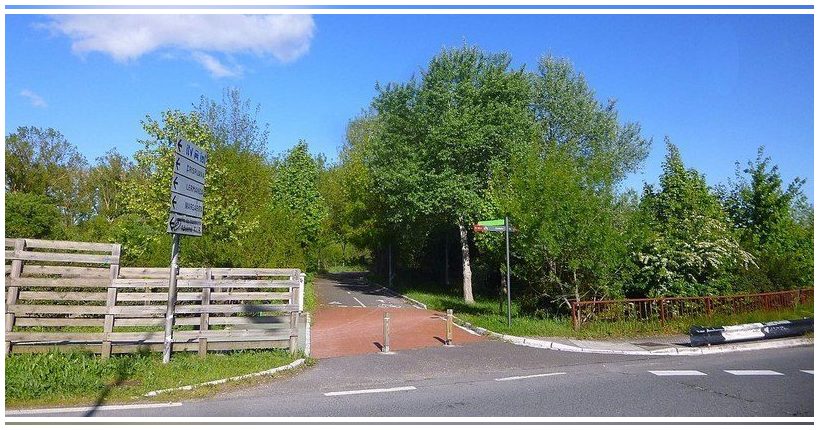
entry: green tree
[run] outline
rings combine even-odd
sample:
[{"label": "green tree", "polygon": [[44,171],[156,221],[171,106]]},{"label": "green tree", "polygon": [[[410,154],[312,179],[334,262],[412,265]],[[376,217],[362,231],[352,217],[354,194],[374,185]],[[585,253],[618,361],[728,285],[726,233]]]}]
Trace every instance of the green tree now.
[{"label": "green tree", "polygon": [[300,140],[283,158],[277,162],[271,188],[272,192],[272,206],[282,205],[289,210],[291,222],[298,224],[299,242],[303,250],[311,260],[309,264],[318,265],[319,255],[314,255],[320,247],[315,246],[319,239],[322,224],[328,212],[326,204],[318,189],[318,181],[324,162],[321,157],[313,157],[310,153],[306,141]]},{"label": "green tree", "polygon": [[373,193],[379,197],[388,232],[410,234],[406,227],[411,225],[414,242],[424,244],[419,238],[433,226],[456,225],[460,231],[463,277],[463,297],[468,304],[474,302],[468,228],[485,210],[490,173],[496,164],[506,164],[516,143],[528,141],[535,132],[529,107],[529,82],[524,70],[512,70],[508,54],[487,54],[475,47],[466,47],[444,50],[433,58],[419,81],[414,78],[403,84],[394,83],[377,87],[378,94],[372,104],[379,126],[365,158],[374,186]]},{"label": "green tree", "polygon": [[7,192],[5,196],[5,232],[7,238],[65,239],[62,227],[60,210],[50,197],[44,195],[21,192]]},{"label": "green tree", "polygon": [[[532,74],[532,107],[540,135],[511,158],[508,170],[497,168],[491,180],[495,205],[510,216],[518,231],[513,235],[514,275],[528,287],[525,302],[536,308],[551,307],[567,302],[569,297],[579,300],[586,297],[614,297],[622,295],[622,285],[629,265],[627,245],[632,241],[633,224],[631,220],[633,207],[628,198],[617,194],[616,189],[626,174],[634,171],[646,156],[651,142],[640,135],[640,126],[635,123],[620,123],[614,101],[600,104],[582,74],[576,73],[568,61],[547,56],[541,59],[537,73]],[[495,241],[495,249],[500,248],[500,239],[486,236],[483,243]]]},{"label": "green tree", "polygon": [[678,148],[666,139],[667,152],[660,181],[660,189],[656,190],[650,185],[645,186],[641,206],[651,230],[650,234],[643,246],[635,254],[636,262],[640,268],[637,291],[633,293],[655,297],[661,296],[702,295],[721,293],[730,290],[729,277],[733,270],[753,264],[753,257],[741,248],[735,237],[717,196],[708,189],[704,177],[695,170],[685,168]]},{"label": "green tree", "polygon": [[764,154],[764,148],[760,147],[755,161],[749,161],[746,168],[740,171],[738,162],[734,181],[721,190],[723,204],[740,234],[743,247],[753,253],[759,266],[741,272],[738,281],[743,284],[751,284],[745,288],[762,289],[780,289],[813,284],[813,211],[801,189],[805,179],[796,178],[785,187],[777,166],[771,164],[771,159]]},{"label": "green tree", "polygon": [[67,139],[58,131],[51,128],[45,129],[34,127],[19,127],[16,132],[6,136],[5,158],[6,156],[5,183],[6,191],[46,195],[57,204],[62,215],[64,227],[69,228],[86,219],[90,213],[90,199],[83,191],[87,173],[87,163],[85,159]]},{"label": "green tree", "polygon": [[91,197],[91,202],[94,215],[110,222],[123,214],[125,210],[122,197],[123,189],[134,166],[133,162],[127,157],[112,149],[96,159],[96,164],[90,169],[86,183],[87,191]]}]

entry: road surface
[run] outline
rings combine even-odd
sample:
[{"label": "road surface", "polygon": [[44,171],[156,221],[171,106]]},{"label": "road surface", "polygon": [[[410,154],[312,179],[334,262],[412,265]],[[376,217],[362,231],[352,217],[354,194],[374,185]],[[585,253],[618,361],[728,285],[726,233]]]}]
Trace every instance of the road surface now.
[{"label": "road surface", "polygon": [[[453,417],[487,416],[510,417],[723,417],[735,416],[813,417],[813,346],[698,356],[653,357],[570,353],[524,347],[496,341],[486,341],[457,347],[442,347],[408,350],[392,355],[374,354],[322,359],[315,366],[297,374],[278,378],[257,386],[220,394],[208,399],[182,402],[174,405],[133,409],[97,409],[92,415],[104,417],[133,416],[160,417],[239,417],[302,416],[329,417]],[[85,410],[59,414],[38,412],[39,416],[84,416]]]}]

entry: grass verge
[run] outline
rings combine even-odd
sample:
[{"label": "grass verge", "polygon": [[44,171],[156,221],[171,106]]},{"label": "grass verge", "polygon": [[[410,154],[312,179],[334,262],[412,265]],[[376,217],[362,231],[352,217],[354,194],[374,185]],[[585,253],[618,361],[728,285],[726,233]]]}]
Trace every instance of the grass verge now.
[{"label": "grass verge", "polygon": [[[222,354],[212,353],[202,360],[196,354],[176,353],[167,365],[163,365],[161,354],[147,352],[132,354],[116,355],[105,361],[90,353],[77,351],[69,352],[54,351],[41,354],[15,354],[5,357],[5,405],[7,409],[12,408],[121,403],[137,398],[144,402],[143,395],[150,391],[177,387],[257,372],[288,364],[296,360],[285,350],[236,351]],[[165,395],[162,399],[179,398],[189,391]]]},{"label": "grass verge", "polygon": [[512,323],[509,327],[505,306],[501,311],[499,300],[476,296],[476,304],[466,305],[461,296],[452,291],[442,293],[443,287],[428,283],[415,283],[411,285],[401,284],[397,285],[401,293],[425,304],[431,309],[442,311],[453,309],[455,316],[474,325],[498,333],[528,337],[560,337],[580,339],[609,339],[688,334],[692,325],[709,326],[717,326],[813,317],[813,305],[809,305],[775,311],[760,311],[729,315],[719,315],[695,317],[682,317],[671,319],[663,325],[658,321],[629,321],[584,323],[577,331],[572,328],[570,316],[553,316],[542,318],[520,314],[515,302],[512,303]]}]

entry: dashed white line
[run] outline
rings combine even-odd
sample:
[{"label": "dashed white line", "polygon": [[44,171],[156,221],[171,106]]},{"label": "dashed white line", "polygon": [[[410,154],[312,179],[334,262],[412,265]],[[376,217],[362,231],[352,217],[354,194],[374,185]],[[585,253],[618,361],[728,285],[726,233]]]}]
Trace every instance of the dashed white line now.
[{"label": "dashed white line", "polygon": [[409,391],[417,389],[413,386],[404,386],[402,387],[398,387],[382,389],[371,389],[348,391],[341,391],[324,393],[324,396],[336,396],[351,395],[360,394],[383,393],[390,392]]},{"label": "dashed white line", "polygon": [[694,370],[664,370],[660,371],[648,371],[651,373],[658,376],[706,376],[706,374],[702,372]]},{"label": "dashed white line", "polygon": [[353,299],[361,305],[361,307],[366,307],[365,305],[354,296],[353,295]]},{"label": "dashed white line", "polygon": [[554,372],[556,373],[539,374],[531,375],[517,376],[501,378],[496,378],[495,381],[506,381],[533,378],[551,376],[560,375],[564,375],[566,372]]},{"label": "dashed white line", "polygon": [[739,376],[781,376],[784,374],[769,370],[725,370],[727,373]]},{"label": "dashed white line", "polygon": [[814,374],[814,370],[799,370],[802,372],[813,375]]},{"label": "dashed white line", "polygon": [[79,412],[101,411],[135,409],[157,408],[174,407],[181,406],[183,403],[153,403],[151,404],[112,405],[107,406],[91,407],[56,408],[52,409],[39,409],[17,410],[6,410],[6,415],[42,414],[66,413]]}]

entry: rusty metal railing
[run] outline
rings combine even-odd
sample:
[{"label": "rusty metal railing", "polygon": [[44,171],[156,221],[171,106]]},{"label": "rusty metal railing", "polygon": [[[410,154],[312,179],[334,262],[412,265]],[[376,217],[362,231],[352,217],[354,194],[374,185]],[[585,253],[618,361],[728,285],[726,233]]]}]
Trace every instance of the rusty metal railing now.
[{"label": "rusty metal railing", "polygon": [[762,310],[784,309],[813,301],[813,288],[766,293],[760,293],[724,296],[681,297],[609,300],[571,301],[572,326],[575,330],[583,323],[594,321],[658,321],[662,324],[675,317],[741,313]]}]

